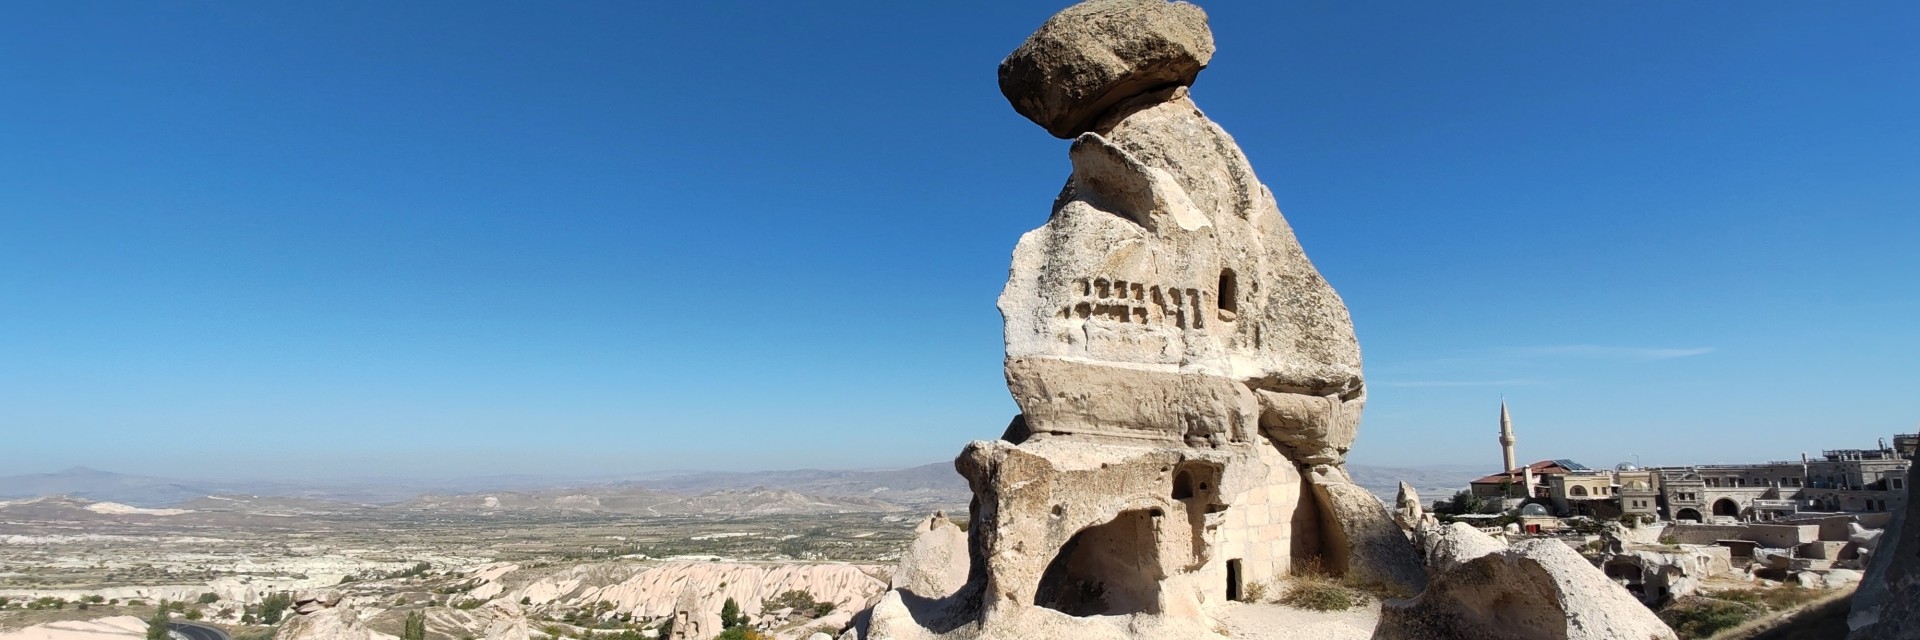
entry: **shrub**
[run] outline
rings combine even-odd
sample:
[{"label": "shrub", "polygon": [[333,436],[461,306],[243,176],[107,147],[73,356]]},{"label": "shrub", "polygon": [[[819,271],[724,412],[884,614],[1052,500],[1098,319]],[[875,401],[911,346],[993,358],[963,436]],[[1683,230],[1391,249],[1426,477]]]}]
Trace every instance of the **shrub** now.
[{"label": "shrub", "polygon": [[1295,578],[1289,585],[1287,592],[1281,599],[1281,603],[1299,608],[1317,611],[1344,611],[1357,605],[1362,598],[1353,590],[1335,581],[1322,578],[1318,579]]},{"label": "shrub", "polygon": [[1267,596],[1265,584],[1260,582],[1253,582],[1245,585],[1242,595],[1241,602],[1254,603],[1266,602]]},{"label": "shrub", "polygon": [[1684,640],[1691,640],[1707,638],[1721,631],[1741,624],[1761,613],[1757,607],[1736,602],[1706,598],[1689,597],[1681,600],[1659,613],[1659,617],[1671,627]]},{"label": "shrub", "polygon": [[1315,611],[1343,611],[1358,605],[1365,600],[1365,595],[1345,582],[1326,573],[1317,559],[1302,559],[1295,564],[1286,591],[1279,600],[1282,604]]},{"label": "shrub", "polygon": [[217,594],[212,592],[208,592],[200,595],[197,600],[197,604],[211,604],[219,601],[221,597]]}]

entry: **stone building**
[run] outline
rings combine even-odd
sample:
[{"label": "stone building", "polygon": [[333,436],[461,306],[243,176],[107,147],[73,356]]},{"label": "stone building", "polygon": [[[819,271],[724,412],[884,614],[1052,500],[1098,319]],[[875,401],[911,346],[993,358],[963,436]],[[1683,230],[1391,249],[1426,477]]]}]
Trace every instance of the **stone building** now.
[{"label": "stone building", "polygon": [[[1659,468],[1663,518],[1675,520],[1706,521],[1712,519],[1763,521],[1801,512],[1886,512],[1901,507],[1906,494],[1904,475],[1913,458],[1912,450],[1886,446],[1884,439],[1877,449],[1847,449],[1823,451],[1821,458],[1738,465],[1705,465]],[[1913,441],[1913,436],[1895,436],[1896,445]]]},{"label": "stone building", "polygon": [[1509,509],[1525,502],[1545,504],[1554,515],[1614,518],[1629,514],[1658,519],[1694,521],[1766,521],[1801,512],[1886,512],[1900,509],[1906,494],[1906,472],[1920,448],[1920,434],[1895,434],[1891,445],[1883,438],[1875,449],[1843,449],[1822,451],[1821,458],[1748,464],[1678,466],[1641,469],[1625,462],[1610,470],[1592,469],[1566,459],[1544,460],[1516,469],[1514,446],[1516,439],[1510,412],[1503,398],[1500,405],[1499,438],[1505,470],[1474,480],[1469,485],[1470,494],[1483,498],[1507,500]]}]

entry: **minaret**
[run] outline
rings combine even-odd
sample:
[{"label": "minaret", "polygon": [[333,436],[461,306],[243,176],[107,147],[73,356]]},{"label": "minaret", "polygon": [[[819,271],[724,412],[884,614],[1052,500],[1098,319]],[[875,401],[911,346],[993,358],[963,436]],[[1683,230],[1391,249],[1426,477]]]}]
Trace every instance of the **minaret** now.
[{"label": "minaret", "polygon": [[1512,473],[1517,469],[1514,445],[1516,441],[1513,430],[1507,406],[1502,398],[1500,408],[1500,432],[1499,441],[1502,446],[1505,473]]}]

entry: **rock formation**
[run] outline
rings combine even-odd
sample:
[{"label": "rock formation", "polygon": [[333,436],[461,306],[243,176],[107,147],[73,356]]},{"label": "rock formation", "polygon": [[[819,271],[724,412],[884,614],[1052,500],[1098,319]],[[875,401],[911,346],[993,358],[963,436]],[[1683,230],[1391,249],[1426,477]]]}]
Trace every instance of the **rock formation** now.
[{"label": "rock formation", "polygon": [[357,610],[343,603],[341,592],[330,590],[300,592],[293,597],[293,606],[296,615],[284,622],[274,637],[278,640],[398,640],[393,636],[374,631],[365,626]]},{"label": "rock formation", "polygon": [[948,519],[943,512],[937,512],[916,526],[917,535],[903,555],[892,577],[891,588],[902,589],[922,597],[939,598],[952,594],[965,585],[968,577],[969,564],[966,533]]},{"label": "rock formation", "polygon": [[[1649,610],[1566,545],[1553,539],[1532,540],[1462,561],[1463,555],[1447,558],[1459,564],[1434,575],[1430,588],[1412,600],[1386,602],[1373,640],[1671,640],[1678,637]],[[1484,544],[1460,542],[1459,549],[1483,549]]]},{"label": "rock formation", "polygon": [[1204,606],[1240,597],[1245,586],[1284,575],[1295,559],[1313,558],[1336,573],[1412,593],[1425,586],[1426,574],[1413,547],[1380,500],[1352,483],[1343,466],[1367,396],[1348,309],[1312,265],[1234,140],[1201,113],[1186,91],[1215,49],[1204,12],[1190,4],[1160,0],[1090,0],[1055,15],[1000,65],[1000,87],[1015,109],[1056,136],[1070,139],[1071,174],[1046,224],[1020,238],[999,304],[1005,322],[1006,380],[1021,412],[998,441],[973,441],[955,462],[974,493],[968,541],[970,568],[966,585],[940,598],[896,588],[874,606],[866,638],[1173,638],[1213,636]]},{"label": "rock formation", "polygon": [[[1909,498],[1882,535],[1871,541],[1871,560],[1856,592],[1848,620],[1850,629],[1849,640],[1908,640],[1920,636],[1920,500]],[[1907,487],[1920,478],[1920,464],[1908,468]]]}]

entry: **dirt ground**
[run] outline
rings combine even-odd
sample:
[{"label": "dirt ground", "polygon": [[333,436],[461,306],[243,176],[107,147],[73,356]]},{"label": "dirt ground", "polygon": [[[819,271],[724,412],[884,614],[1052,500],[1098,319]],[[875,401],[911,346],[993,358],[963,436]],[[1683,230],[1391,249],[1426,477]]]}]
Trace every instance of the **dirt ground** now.
[{"label": "dirt ground", "polygon": [[1343,612],[1319,612],[1272,604],[1246,604],[1235,602],[1223,603],[1209,613],[1225,626],[1231,638],[1257,640],[1369,640],[1379,619],[1380,602],[1370,601],[1364,605]]}]

